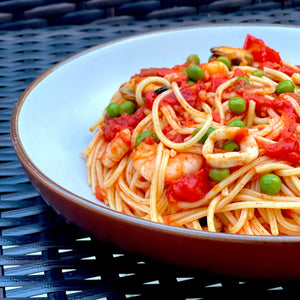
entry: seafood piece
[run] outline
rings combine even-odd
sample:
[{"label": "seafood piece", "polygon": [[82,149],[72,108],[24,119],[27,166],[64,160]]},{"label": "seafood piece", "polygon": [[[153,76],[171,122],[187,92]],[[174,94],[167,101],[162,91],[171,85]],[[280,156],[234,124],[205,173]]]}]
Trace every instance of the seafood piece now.
[{"label": "seafood piece", "polygon": [[198,154],[188,153],[177,153],[174,157],[170,157],[166,172],[166,180],[167,182],[173,180],[174,180],[184,175],[186,175],[194,173],[200,170],[203,164],[203,160],[202,156]]},{"label": "seafood piece", "polygon": [[[203,149],[203,155],[209,165],[215,168],[227,168],[231,167],[244,165],[252,161],[258,157],[259,153],[259,149],[256,142],[255,138],[250,134],[248,129],[245,128],[225,126],[221,128],[216,130],[210,134],[204,144]],[[214,146],[217,141],[222,140],[233,140],[238,137],[240,140],[239,144],[240,148],[240,152],[234,152],[214,153]]]},{"label": "seafood piece", "polygon": [[217,61],[213,61],[202,65],[203,70],[207,72],[210,76],[217,74],[228,74],[229,72],[228,68],[227,67],[223,62]]},{"label": "seafood piece", "polygon": [[272,131],[272,127],[270,125],[264,124],[258,124],[260,125],[252,126],[249,130],[249,131],[254,137],[259,136],[265,136],[271,132]]},{"label": "seafood piece", "polygon": [[214,47],[210,49],[212,53],[216,56],[225,56],[229,58],[231,60],[234,65],[239,65],[244,66],[251,65],[253,62],[253,57],[251,53],[247,50],[240,48],[222,46],[220,47]]},{"label": "seafood piece", "polygon": [[157,148],[157,144],[155,144],[151,145],[143,142],[137,147],[136,151],[131,154],[131,158],[133,162],[134,166],[134,167],[146,180],[151,181],[154,172],[155,164],[155,160]]},{"label": "seafood piece", "polygon": [[101,161],[103,165],[109,168],[113,167],[116,163],[120,161],[125,154],[131,149],[131,140],[132,134],[129,128],[122,128],[106,147],[105,151],[101,157]]},{"label": "seafood piece", "polygon": [[124,99],[129,100],[135,100],[135,95],[136,85],[135,80],[134,78],[123,84],[119,89],[119,91]]},{"label": "seafood piece", "polygon": [[[154,84],[152,78],[149,77],[140,82],[138,81],[137,83],[136,78],[133,78],[124,84],[119,88],[119,91],[124,99],[132,101],[135,100],[137,96],[142,97],[142,92],[145,93],[148,91],[153,91],[155,92],[162,87],[161,83],[167,87],[171,85],[168,81],[161,77],[156,77],[157,81]],[[147,82],[150,81],[150,83]]]},{"label": "seafood piece", "polygon": [[[191,174],[200,170],[203,164],[203,159],[201,155],[192,153],[177,153],[174,157],[170,156],[167,167],[166,172],[165,178],[166,182],[176,179],[184,175]],[[146,143],[142,142],[137,148],[135,152],[131,156],[133,163],[134,167],[146,180],[151,181],[154,172],[155,164],[155,160],[157,148],[157,144],[150,145]]]}]

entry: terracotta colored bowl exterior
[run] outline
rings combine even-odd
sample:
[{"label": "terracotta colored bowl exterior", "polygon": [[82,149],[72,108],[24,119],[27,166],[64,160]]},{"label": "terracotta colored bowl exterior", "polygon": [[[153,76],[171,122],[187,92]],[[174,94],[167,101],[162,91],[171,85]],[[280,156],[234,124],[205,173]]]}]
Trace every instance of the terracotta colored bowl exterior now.
[{"label": "terracotta colored bowl exterior", "polygon": [[[189,230],[158,224],[127,216],[103,207],[94,205],[57,187],[53,182],[39,176],[36,171],[29,166],[25,156],[19,154],[20,160],[33,184],[43,197],[56,211],[64,216],[69,221],[89,232],[101,240],[114,243],[126,250],[152,258],[156,260],[190,268],[229,275],[253,278],[290,279],[300,278],[300,257],[299,253],[300,237],[259,237],[225,234],[219,234]],[[13,125],[12,130],[14,135],[15,129]]]},{"label": "terracotta colored bowl exterior", "polygon": [[293,279],[300,278],[300,236],[293,237],[281,236],[277,237],[263,236],[254,236],[227,234],[211,233],[174,227],[143,220],[119,213],[72,193],[47,177],[29,157],[24,148],[19,133],[19,117],[22,107],[28,96],[43,79],[55,69],[50,69],[32,83],[22,95],[13,113],[11,124],[11,134],[14,147],[21,162],[32,183],[42,196],[55,210],[69,221],[89,232],[101,240],[111,242],[129,251],[147,256],[156,260],[190,268],[230,275],[257,278]]}]

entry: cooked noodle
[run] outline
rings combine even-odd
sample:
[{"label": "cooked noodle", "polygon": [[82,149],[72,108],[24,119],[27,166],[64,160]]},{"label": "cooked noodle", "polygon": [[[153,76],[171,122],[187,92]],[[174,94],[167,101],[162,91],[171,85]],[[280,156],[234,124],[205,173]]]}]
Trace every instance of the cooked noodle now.
[{"label": "cooked noodle", "polygon": [[[87,181],[96,197],[111,208],[120,212],[148,220],[192,229],[239,234],[264,235],[300,235],[300,229],[300,100],[298,88],[300,72],[299,67],[281,60],[274,50],[265,46],[273,51],[277,61],[268,62],[268,57],[256,61],[256,56],[247,63],[226,67],[222,61],[216,60],[218,48],[213,48],[215,57],[206,63],[198,64],[204,72],[201,78],[192,82],[187,71],[188,67],[197,63],[189,62],[170,68],[155,68],[145,69],[135,75],[116,92],[111,101],[120,108],[123,103],[130,101],[135,107],[134,112],[113,115],[109,111],[109,106],[90,129],[97,132],[88,146],[82,153],[86,158],[87,172]],[[263,175],[277,175],[280,181],[279,191],[274,190],[276,183],[264,188],[262,180]],[[240,58],[251,53],[251,48],[229,48],[231,61],[234,54]],[[242,97],[246,104],[244,111],[234,111],[231,98]],[[294,90],[279,92],[278,87],[284,79],[294,83]],[[222,171],[227,172],[225,176],[214,177],[213,170],[218,174]],[[237,148],[229,149],[225,146],[227,142],[232,142]],[[254,74],[257,70],[265,71],[260,76]],[[238,126],[233,122],[244,122]]]}]

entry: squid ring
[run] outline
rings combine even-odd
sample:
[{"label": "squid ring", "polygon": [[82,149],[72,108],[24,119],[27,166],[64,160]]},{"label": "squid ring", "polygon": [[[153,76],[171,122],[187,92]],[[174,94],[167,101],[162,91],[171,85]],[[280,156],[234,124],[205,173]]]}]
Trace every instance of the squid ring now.
[{"label": "squid ring", "polygon": [[[225,168],[237,166],[244,165],[252,161],[258,157],[259,151],[255,138],[250,134],[248,129],[244,128],[237,127],[223,126],[210,134],[204,144],[203,149],[203,155],[210,166],[217,168]],[[239,143],[240,147],[240,151],[236,152],[213,153],[215,143],[219,140],[234,140],[239,135],[241,139]],[[245,130],[247,131],[245,135]]]}]

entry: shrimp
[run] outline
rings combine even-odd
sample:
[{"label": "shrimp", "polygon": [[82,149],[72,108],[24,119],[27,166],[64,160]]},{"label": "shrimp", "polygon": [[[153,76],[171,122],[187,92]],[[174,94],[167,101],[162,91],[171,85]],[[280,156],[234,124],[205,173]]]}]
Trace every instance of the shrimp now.
[{"label": "shrimp", "polygon": [[194,173],[200,170],[203,164],[203,159],[201,155],[192,153],[177,153],[174,157],[170,157],[169,162],[167,166],[166,172],[166,176],[165,180],[168,182],[172,180],[174,180],[184,175],[186,175]]},{"label": "shrimp", "polygon": [[[178,178],[184,175],[191,174],[200,170],[203,164],[203,159],[201,155],[192,153],[178,153],[174,156],[170,156],[167,166],[165,178],[165,182],[169,182]],[[131,159],[133,160],[133,164],[136,171],[142,175],[147,181],[151,181],[152,179],[155,167],[155,160],[157,148],[157,144],[150,145],[145,142],[141,143],[133,154],[131,154]]]},{"label": "shrimp", "polygon": [[202,65],[203,70],[207,72],[210,76],[217,74],[229,74],[229,71],[227,67],[223,62],[217,61],[213,61],[203,64]]},{"label": "shrimp", "polygon": [[131,149],[131,140],[132,134],[129,128],[123,128],[118,133],[111,141],[107,146],[103,154],[100,159],[103,165],[109,168],[113,167],[116,163],[120,161],[125,154]]},{"label": "shrimp", "polygon": [[247,50],[244,49],[231,47],[222,46],[220,47],[215,47],[211,48],[211,52],[216,56],[225,56],[229,58],[233,63],[237,65],[244,66],[251,65],[253,62],[253,57],[251,53]]},{"label": "shrimp", "polygon": [[[236,127],[225,126],[216,130],[209,135],[203,146],[203,155],[209,165],[216,168],[227,168],[237,166],[244,165],[252,161],[258,157],[259,153],[259,149],[256,142],[255,138],[251,135],[248,129]],[[215,143],[219,140],[228,140],[238,139],[240,142],[240,152],[213,153]]]},{"label": "shrimp", "polygon": [[155,164],[155,160],[157,148],[157,144],[155,144],[151,145],[143,142],[137,147],[136,151],[131,154],[131,158],[133,162],[134,167],[147,181],[151,181],[154,172]]}]

